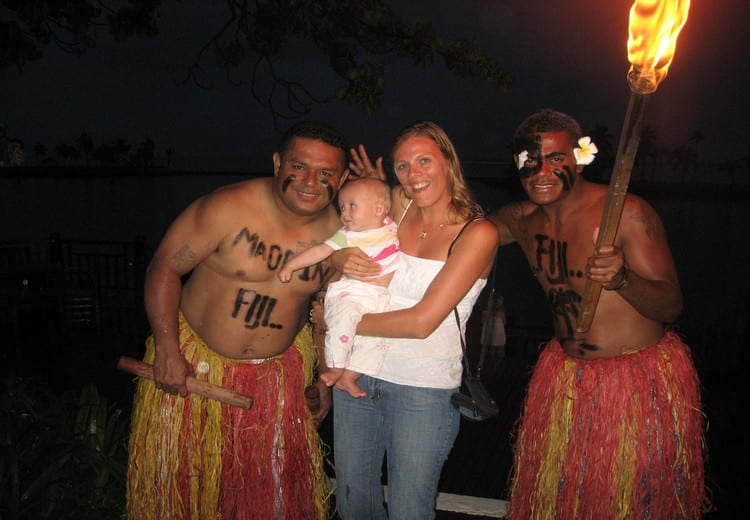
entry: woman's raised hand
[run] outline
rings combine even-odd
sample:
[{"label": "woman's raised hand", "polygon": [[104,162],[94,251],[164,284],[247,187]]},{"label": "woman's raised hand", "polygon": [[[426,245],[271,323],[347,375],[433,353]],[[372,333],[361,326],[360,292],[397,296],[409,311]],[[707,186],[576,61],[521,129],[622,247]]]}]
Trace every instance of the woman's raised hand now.
[{"label": "woman's raised hand", "polygon": [[349,167],[358,177],[375,177],[385,181],[386,179],[386,175],[382,165],[383,161],[382,157],[377,158],[374,165],[370,159],[363,144],[359,144],[357,148],[352,148],[350,152],[352,160],[349,165]]}]

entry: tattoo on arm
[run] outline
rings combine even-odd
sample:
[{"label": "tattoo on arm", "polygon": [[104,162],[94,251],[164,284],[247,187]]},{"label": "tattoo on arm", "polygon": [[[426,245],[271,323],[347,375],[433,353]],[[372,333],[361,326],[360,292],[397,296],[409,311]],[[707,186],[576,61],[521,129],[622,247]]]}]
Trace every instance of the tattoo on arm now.
[{"label": "tattoo on arm", "polygon": [[196,256],[195,252],[186,244],[182,246],[172,258],[172,260],[176,263],[178,267],[187,267],[192,266],[195,260]]},{"label": "tattoo on arm", "polygon": [[629,219],[635,222],[643,225],[646,235],[651,239],[653,239],[661,229],[660,222],[658,216],[654,210],[648,206],[640,204],[638,210],[632,211],[629,215]]}]

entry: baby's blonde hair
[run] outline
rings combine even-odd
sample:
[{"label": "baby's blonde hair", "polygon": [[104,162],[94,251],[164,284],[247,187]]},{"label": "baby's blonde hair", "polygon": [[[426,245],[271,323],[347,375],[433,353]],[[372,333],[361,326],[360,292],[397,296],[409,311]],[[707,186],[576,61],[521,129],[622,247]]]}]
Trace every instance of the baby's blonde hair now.
[{"label": "baby's blonde hair", "polygon": [[360,177],[358,178],[350,178],[343,186],[340,191],[341,194],[350,186],[363,188],[374,194],[377,201],[383,203],[386,215],[390,212],[391,202],[390,188],[386,182],[374,177]]}]

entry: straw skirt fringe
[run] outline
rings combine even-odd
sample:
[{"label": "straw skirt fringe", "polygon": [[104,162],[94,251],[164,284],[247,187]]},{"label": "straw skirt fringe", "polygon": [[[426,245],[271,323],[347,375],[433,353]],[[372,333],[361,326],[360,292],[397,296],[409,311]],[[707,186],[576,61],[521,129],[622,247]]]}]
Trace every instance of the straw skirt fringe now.
[{"label": "straw skirt fringe", "polygon": [[635,353],[608,359],[582,360],[568,356],[555,339],[549,342],[540,356],[530,382],[515,443],[508,518],[513,519],[699,519],[705,498],[703,445],[704,424],[701,409],[698,378],[687,347],[674,332],[667,332],[659,343]]},{"label": "straw skirt fringe", "polygon": [[[138,382],[131,425],[127,490],[128,517],[134,520],[159,519],[326,519],[327,482],[325,478],[320,441],[304,397],[304,388],[310,384],[317,353],[309,330],[305,328],[284,354],[260,363],[240,363],[216,354],[195,334],[184,319],[180,317],[181,352],[195,369],[196,377],[254,397],[254,404],[248,411],[195,395],[184,398],[157,390],[152,381],[143,379]],[[152,364],[154,355],[153,338],[148,338],[144,361]]]}]

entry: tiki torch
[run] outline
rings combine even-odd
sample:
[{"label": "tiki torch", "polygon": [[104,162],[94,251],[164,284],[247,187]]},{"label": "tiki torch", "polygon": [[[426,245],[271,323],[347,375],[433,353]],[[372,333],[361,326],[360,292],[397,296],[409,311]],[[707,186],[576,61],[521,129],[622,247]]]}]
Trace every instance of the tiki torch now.
[{"label": "tiki torch", "polygon": [[[649,98],[664,78],[674,55],[677,37],[687,19],[690,0],[635,0],[629,16],[628,59],[631,65],[626,78],[631,92],[614,164],[596,243],[596,247],[613,244],[615,239],[641,134],[645,113]],[[576,331],[583,334],[590,329],[602,289],[601,283],[587,280]]]}]

